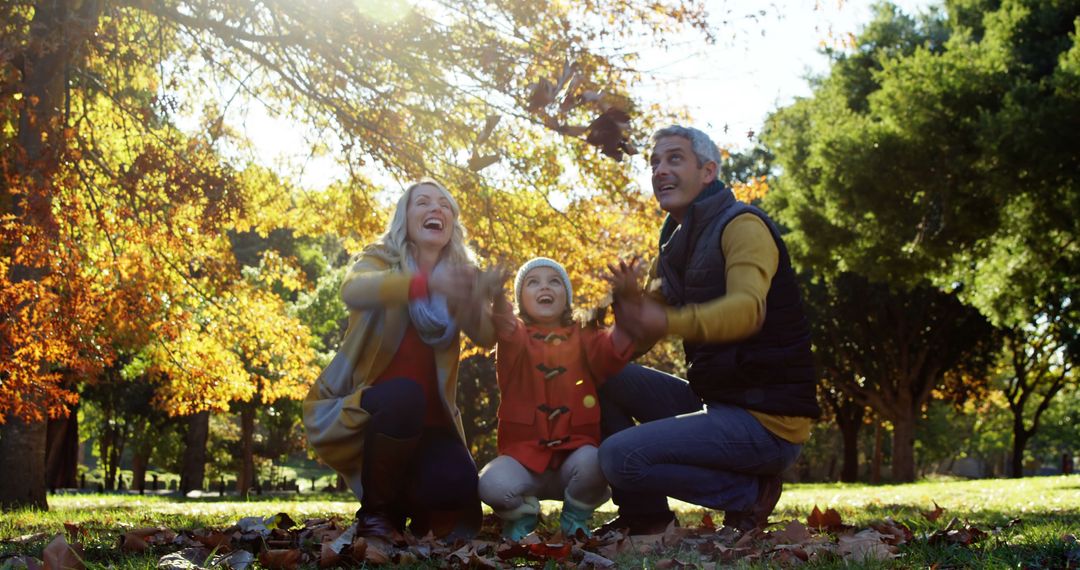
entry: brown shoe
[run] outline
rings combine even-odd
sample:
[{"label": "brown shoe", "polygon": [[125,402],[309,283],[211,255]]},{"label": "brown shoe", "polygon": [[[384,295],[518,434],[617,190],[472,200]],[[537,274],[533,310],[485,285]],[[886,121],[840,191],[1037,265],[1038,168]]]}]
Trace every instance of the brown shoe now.
[{"label": "brown shoe", "polygon": [[626,531],[626,534],[634,536],[643,535],[652,535],[664,533],[670,524],[674,521],[675,526],[680,526],[673,512],[669,511],[663,513],[639,515],[620,515],[597,528],[592,531],[593,536],[601,536],[613,531]]},{"label": "brown shoe", "polygon": [[749,510],[741,511],[725,511],[724,525],[745,532],[755,528],[765,528],[768,524],[768,518],[772,513],[782,493],[782,480],[779,474],[759,477],[759,488],[757,498]]},{"label": "brown shoe", "polygon": [[424,510],[413,514],[409,529],[416,537],[421,538],[431,532],[435,538],[450,542],[454,542],[458,540],[468,540],[476,536],[479,531],[482,522],[483,514],[479,501],[474,504],[455,510]]},{"label": "brown shoe", "polygon": [[357,526],[356,535],[364,537],[378,537],[392,540],[403,531],[404,517],[399,511],[406,471],[419,441],[419,437],[399,439],[381,434],[376,434],[368,440],[364,458],[364,470],[362,478],[363,492],[360,509],[356,514]]}]

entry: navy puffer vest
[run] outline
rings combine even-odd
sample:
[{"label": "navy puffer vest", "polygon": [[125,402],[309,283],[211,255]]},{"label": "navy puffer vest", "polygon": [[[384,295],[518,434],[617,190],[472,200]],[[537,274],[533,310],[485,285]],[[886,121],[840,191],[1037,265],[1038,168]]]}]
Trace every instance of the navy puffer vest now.
[{"label": "navy puffer vest", "polygon": [[731,190],[713,181],[689,207],[682,224],[675,228],[670,218],[662,231],[658,269],[663,293],[671,306],[708,302],[726,294],[725,260],[721,245],[721,238],[726,225],[737,216],[748,212],[758,216],[766,223],[779,250],[779,263],[766,298],[765,321],[761,330],[750,337],[736,342],[717,344],[684,341],[689,381],[695,393],[705,401],[718,401],[770,414],[819,417],[821,412],[816,399],[817,377],[812,358],[809,326],[788,252],[776,226],[761,210],[737,200]]}]

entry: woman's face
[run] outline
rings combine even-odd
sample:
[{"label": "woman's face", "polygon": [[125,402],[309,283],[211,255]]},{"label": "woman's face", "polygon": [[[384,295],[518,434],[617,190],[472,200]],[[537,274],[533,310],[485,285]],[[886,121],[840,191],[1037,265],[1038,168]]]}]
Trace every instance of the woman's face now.
[{"label": "woman's face", "polygon": [[567,306],[567,292],[559,273],[552,268],[541,266],[530,270],[525,276],[522,282],[521,297],[522,309],[536,324],[548,326],[556,326],[561,324],[563,314]]},{"label": "woman's face", "polygon": [[429,184],[421,184],[413,189],[407,206],[406,216],[407,220],[407,239],[421,249],[440,250],[448,244],[452,234],[453,224],[455,217],[449,200],[440,189]]}]

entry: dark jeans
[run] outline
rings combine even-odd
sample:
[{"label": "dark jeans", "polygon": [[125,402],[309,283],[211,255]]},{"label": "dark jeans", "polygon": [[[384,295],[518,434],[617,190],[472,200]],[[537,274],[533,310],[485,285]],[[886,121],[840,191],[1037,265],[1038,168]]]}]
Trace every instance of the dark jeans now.
[{"label": "dark jeans", "polygon": [[802,447],[773,435],[745,409],[717,402],[704,402],[696,396],[686,381],[653,369],[631,363],[604,384],[599,390],[604,438],[600,448],[600,465],[613,490],[613,500],[624,515],[653,515],[668,512],[667,496],[709,508],[736,511],[748,509],[756,500],[759,476],[779,474],[794,463]]},{"label": "dark jeans", "polygon": [[[365,438],[380,434],[399,439],[420,438],[402,483],[407,505],[401,507],[410,514],[417,510],[455,510],[479,503],[477,490],[478,478],[475,462],[454,428],[424,428],[425,399],[423,391],[417,383],[407,379],[401,378],[382,382],[368,389],[362,395],[361,406],[372,415],[365,429]],[[373,459],[365,455],[365,462]]]}]

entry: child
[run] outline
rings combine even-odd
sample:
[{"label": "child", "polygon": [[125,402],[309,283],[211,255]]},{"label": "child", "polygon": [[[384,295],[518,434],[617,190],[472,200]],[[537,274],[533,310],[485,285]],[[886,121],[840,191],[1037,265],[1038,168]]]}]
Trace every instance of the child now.
[{"label": "child", "polygon": [[521,315],[516,317],[504,294],[496,296],[492,314],[498,339],[496,366],[501,402],[498,412],[498,456],[480,472],[479,495],[503,521],[503,537],[517,541],[537,528],[540,499],[564,500],[559,526],[566,537],[589,532],[587,525],[594,509],[610,497],[610,491],[598,464],[597,451],[600,440],[600,411],[597,388],[605,379],[622,369],[632,356],[633,340],[616,326],[606,330],[578,325],[571,316],[572,287],[564,267],[549,258],[538,257],[524,264],[517,273],[513,289]]}]

